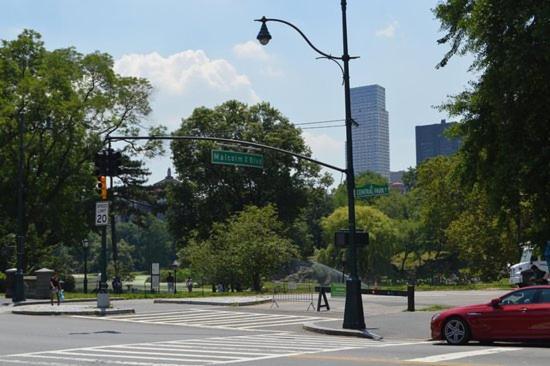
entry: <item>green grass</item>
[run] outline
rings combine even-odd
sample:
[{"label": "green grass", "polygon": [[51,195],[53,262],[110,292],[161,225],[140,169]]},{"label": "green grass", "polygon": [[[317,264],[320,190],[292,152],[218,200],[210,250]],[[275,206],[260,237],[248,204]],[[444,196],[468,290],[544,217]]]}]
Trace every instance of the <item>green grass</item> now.
[{"label": "green grass", "polygon": [[[464,290],[477,290],[500,289],[506,290],[514,288],[514,286],[508,283],[508,279],[504,279],[504,280],[492,282],[484,283],[462,284],[442,284],[436,285],[426,284],[422,283],[415,286],[415,291],[441,291]],[[406,290],[407,286],[404,284],[385,284],[383,283],[378,285],[378,288],[382,289],[395,290]]]},{"label": "green grass", "polygon": [[415,310],[417,311],[432,312],[445,310],[451,308],[452,306],[443,305],[439,305],[435,304],[437,305],[433,305]]},{"label": "green grass", "polygon": [[[259,294],[252,292],[219,292],[213,293],[210,288],[209,291],[203,291],[199,288],[190,293],[186,291],[180,291],[175,294],[164,292],[157,293],[141,292],[129,293],[125,292],[121,294],[110,293],[110,296],[125,299],[146,299],[169,298],[191,298],[210,297],[233,296],[253,296]],[[96,293],[89,293],[87,294],[79,292],[65,292],[65,299],[73,299],[96,298]]]}]

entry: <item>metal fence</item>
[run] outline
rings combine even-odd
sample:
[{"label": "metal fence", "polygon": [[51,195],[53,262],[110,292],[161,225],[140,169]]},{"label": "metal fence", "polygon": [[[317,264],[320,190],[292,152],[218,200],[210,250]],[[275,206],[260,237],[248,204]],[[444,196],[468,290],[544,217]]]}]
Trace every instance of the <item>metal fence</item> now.
[{"label": "metal fence", "polygon": [[272,301],[271,307],[279,307],[279,302],[289,302],[293,303],[300,302],[308,303],[307,312],[311,307],[315,311],[315,306],[314,302],[316,282],[275,281],[273,284]]}]

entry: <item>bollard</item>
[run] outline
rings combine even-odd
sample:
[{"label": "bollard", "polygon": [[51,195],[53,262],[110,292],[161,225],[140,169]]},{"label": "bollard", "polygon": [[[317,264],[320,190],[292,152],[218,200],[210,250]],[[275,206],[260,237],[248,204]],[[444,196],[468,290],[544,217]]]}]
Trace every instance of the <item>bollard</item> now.
[{"label": "bollard", "polygon": [[407,302],[408,304],[407,311],[415,312],[415,301],[414,296],[415,286],[413,285],[408,285],[407,288]]}]

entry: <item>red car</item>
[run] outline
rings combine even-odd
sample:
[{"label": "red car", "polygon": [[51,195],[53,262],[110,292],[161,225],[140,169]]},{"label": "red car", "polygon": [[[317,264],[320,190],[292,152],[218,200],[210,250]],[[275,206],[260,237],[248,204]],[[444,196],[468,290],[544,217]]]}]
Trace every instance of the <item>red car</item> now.
[{"label": "red car", "polygon": [[488,342],[496,340],[503,340],[512,341],[542,339],[550,340],[550,286],[544,286],[535,286],[522,288],[511,292],[486,304],[475,305],[453,308],[434,315],[431,321],[431,332],[433,340],[445,340],[450,344],[456,345],[465,344],[472,339],[482,342]]}]

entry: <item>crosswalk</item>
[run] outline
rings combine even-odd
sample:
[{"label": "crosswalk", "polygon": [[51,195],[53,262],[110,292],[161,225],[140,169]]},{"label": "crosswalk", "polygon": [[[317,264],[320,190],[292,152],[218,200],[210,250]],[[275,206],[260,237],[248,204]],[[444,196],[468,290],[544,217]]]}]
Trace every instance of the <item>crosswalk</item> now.
[{"label": "crosswalk", "polygon": [[87,365],[91,364],[137,366],[178,366],[224,364],[268,359],[314,353],[341,351],[369,347],[385,347],[403,344],[382,343],[362,338],[352,339],[340,337],[297,334],[284,332],[255,335],[201,338],[170,341],[87,347],[0,356],[0,364],[17,364],[51,366],[56,365]]},{"label": "crosswalk", "polygon": [[269,314],[231,311],[204,309],[197,308],[168,312],[157,312],[105,317],[101,318],[94,317],[78,316],[80,318],[100,319],[107,321],[135,322],[139,323],[202,327],[208,328],[251,330],[257,330],[266,328],[301,324],[311,322],[317,322],[337,320],[332,318],[281,314]]}]

